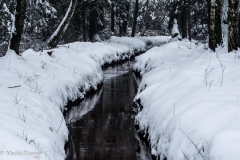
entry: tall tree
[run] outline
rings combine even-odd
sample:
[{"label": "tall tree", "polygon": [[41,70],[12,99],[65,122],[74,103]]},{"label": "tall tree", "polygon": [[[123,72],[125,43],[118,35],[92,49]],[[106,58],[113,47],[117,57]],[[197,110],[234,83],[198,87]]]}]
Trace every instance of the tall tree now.
[{"label": "tall tree", "polygon": [[216,41],[216,45],[222,45],[223,41],[222,36],[222,32],[221,21],[222,9],[223,3],[222,5],[222,0],[216,0],[215,10],[216,8],[215,15],[215,24],[216,22],[215,28],[216,26],[215,31],[215,32],[216,38],[215,36]]},{"label": "tall tree", "polygon": [[86,42],[87,41],[86,30],[86,7],[84,2],[82,2],[81,12],[82,16],[81,14],[82,18],[82,27],[83,41]]},{"label": "tall tree", "polygon": [[143,24],[141,34],[141,36],[144,36],[146,31],[147,29],[148,31],[148,29],[149,25],[148,27],[149,21],[148,22],[149,16],[149,9],[148,11],[149,7],[149,0],[146,0],[146,1],[143,7]]},{"label": "tall tree", "polygon": [[137,20],[139,8],[139,0],[136,0],[135,3],[134,16],[132,30],[131,36],[134,37],[135,35],[137,23]]},{"label": "tall tree", "polygon": [[22,36],[24,26],[24,22],[26,15],[25,16],[26,10],[26,0],[17,0],[16,10],[15,19],[15,25],[14,23],[15,29],[15,33],[13,33],[10,44],[10,49],[14,50],[18,55],[20,54],[19,50],[21,38]]},{"label": "tall tree", "polygon": [[71,21],[71,19],[74,13],[76,7],[77,1],[78,0],[71,0],[70,3],[70,4],[66,13],[60,24],[56,30],[52,35],[47,42],[50,48],[55,48],[63,36],[69,25]]},{"label": "tall tree", "polygon": [[228,52],[230,52],[234,50],[237,50],[239,38],[239,32],[238,30],[239,26],[238,9],[239,1],[237,0],[228,0],[229,4],[228,17]]},{"label": "tall tree", "polygon": [[94,37],[97,32],[98,18],[99,18],[98,9],[96,5],[94,4],[96,3],[94,3],[91,8],[92,8],[90,12],[89,28],[89,40],[93,42],[94,41],[95,41]]},{"label": "tall tree", "polygon": [[115,30],[115,3],[113,0],[111,3],[111,30],[114,34]]},{"label": "tall tree", "polygon": [[124,19],[123,24],[123,33],[126,37],[127,34],[127,32],[129,17],[130,3],[131,2],[127,1],[125,3],[125,12],[124,17],[123,21]]},{"label": "tall tree", "polygon": [[191,42],[192,37],[191,32],[191,0],[188,0],[188,37]]},{"label": "tall tree", "polygon": [[185,38],[187,38],[187,5],[186,0],[183,0],[181,4],[182,5],[181,8],[182,12],[181,10],[181,24],[182,36],[183,40]]},{"label": "tall tree", "polygon": [[216,28],[215,26],[216,22],[215,24],[216,19],[215,16],[216,12],[215,11],[215,1],[213,0],[211,0],[208,5],[209,9],[209,48],[215,52],[216,42],[216,38],[215,33],[216,35],[215,31],[216,33],[215,28]]}]

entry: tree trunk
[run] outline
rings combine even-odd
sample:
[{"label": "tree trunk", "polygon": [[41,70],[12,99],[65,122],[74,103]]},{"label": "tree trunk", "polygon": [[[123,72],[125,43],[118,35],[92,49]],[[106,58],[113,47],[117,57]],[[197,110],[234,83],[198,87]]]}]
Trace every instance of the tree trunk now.
[{"label": "tree trunk", "polygon": [[94,36],[97,32],[97,27],[98,13],[96,7],[97,6],[93,6],[93,8],[91,10],[90,15],[89,34],[89,39],[92,43],[94,40]]},{"label": "tree trunk", "polygon": [[133,22],[132,32],[131,36],[134,37],[135,35],[137,22],[138,12],[139,8],[138,10],[139,4],[139,0],[136,0],[135,5],[134,17]]},{"label": "tree trunk", "polygon": [[147,14],[149,5],[149,0],[147,0],[145,6],[145,8],[143,16],[143,25],[141,33],[141,36],[144,36],[146,31],[147,29],[148,31],[148,23],[149,25],[148,20],[148,12]]},{"label": "tree trunk", "polygon": [[126,35],[127,35],[127,31],[129,16],[130,4],[129,3],[131,2],[126,2],[125,6],[126,8],[126,13],[123,24],[123,34]]},{"label": "tree trunk", "polygon": [[191,0],[188,0],[188,37],[191,42],[192,37],[191,32]]},{"label": "tree trunk", "polygon": [[182,28],[181,26],[182,30],[182,36],[183,40],[185,38],[187,38],[187,20],[186,16],[187,18],[186,5],[186,0],[184,0],[182,6],[183,4],[181,17],[182,23]]},{"label": "tree trunk", "polygon": [[55,32],[52,35],[47,42],[50,48],[55,48],[63,36],[69,25],[71,21],[71,19],[74,13],[76,7],[77,1],[78,0],[71,0],[69,7],[66,14],[63,19],[62,21]]},{"label": "tree trunk", "polygon": [[115,15],[114,6],[114,2],[112,2],[111,7],[111,30],[114,34],[115,30]]},{"label": "tree trunk", "polygon": [[86,32],[86,9],[83,3],[82,12],[81,10],[82,14],[82,27],[83,37],[83,41],[86,42],[87,41]]},{"label": "tree trunk", "polygon": [[20,44],[21,38],[23,31],[24,26],[24,22],[26,15],[25,16],[26,8],[26,2],[27,4],[26,0],[17,0],[16,12],[15,19],[15,29],[16,27],[15,33],[13,33],[10,44],[10,49],[14,50],[18,55],[20,54],[19,51]]},{"label": "tree trunk", "polygon": [[181,34],[182,37],[182,18],[183,6],[181,1],[177,1],[176,4],[177,2],[176,6],[177,4],[176,11],[176,17],[179,30]]},{"label": "tree trunk", "polygon": [[230,52],[234,50],[237,50],[238,44],[238,40],[239,42],[238,37],[239,37],[238,34],[239,21],[238,16],[238,4],[239,4],[238,0],[229,0],[229,4],[228,17],[228,52]]},{"label": "tree trunk", "polygon": [[209,24],[210,22],[209,27],[209,48],[215,52],[216,45],[215,30],[216,26],[215,28],[215,19],[216,21],[215,14],[215,2],[211,2],[209,5],[210,9],[210,13],[209,17],[210,15]]},{"label": "tree trunk", "polygon": [[222,45],[223,42],[222,35],[221,19],[222,9],[222,0],[216,0],[216,10],[215,14],[216,12],[215,19],[215,32],[216,38],[215,36],[216,41],[216,45]]}]

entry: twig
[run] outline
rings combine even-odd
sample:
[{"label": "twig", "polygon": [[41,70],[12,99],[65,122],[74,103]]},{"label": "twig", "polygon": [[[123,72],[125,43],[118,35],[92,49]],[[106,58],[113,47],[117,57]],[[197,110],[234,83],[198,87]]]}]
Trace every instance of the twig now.
[{"label": "twig", "polygon": [[213,81],[213,79],[210,83],[208,92],[209,92]]},{"label": "twig", "polygon": [[60,60],[60,56],[56,62],[56,63]]},{"label": "twig", "polygon": [[60,125],[57,131],[57,134],[62,124],[62,122],[64,118],[64,116],[62,116],[61,124]]},{"label": "twig", "polygon": [[189,136],[189,134],[186,134],[181,128],[180,123],[179,126],[180,128],[179,129],[187,138],[194,146],[197,150],[200,155],[204,158],[203,154],[201,152],[197,146]]},{"label": "twig", "polygon": [[17,88],[22,86],[20,85],[16,86],[8,87],[9,88]]},{"label": "twig", "polygon": [[189,158],[187,154],[182,148],[181,146],[181,149],[184,156],[185,160],[189,160]]},{"label": "twig", "polygon": [[209,76],[212,70],[209,71],[209,73],[208,73],[208,69],[210,65],[212,57],[211,55],[209,62],[209,63],[205,71],[204,80],[204,81],[207,87],[207,79]]}]

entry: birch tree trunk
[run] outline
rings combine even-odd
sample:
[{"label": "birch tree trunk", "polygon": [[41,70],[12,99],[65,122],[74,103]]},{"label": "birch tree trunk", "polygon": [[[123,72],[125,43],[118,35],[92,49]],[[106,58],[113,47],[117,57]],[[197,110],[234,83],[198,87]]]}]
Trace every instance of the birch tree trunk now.
[{"label": "birch tree trunk", "polygon": [[20,43],[23,31],[24,26],[24,22],[26,15],[25,16],[26,8],[26,2],[27,4],[26,0],[17,0],[16,10],[15,21],[15,33],[13,33],[10,43],[10,49],[14,50],[18,55],[20,54],[19,51]]},{"label": "birch tree trunk", "polygon": [[57,29],[52,35],[47,42],[49,47],[51,48],[55,48],[63,36],[69,25],[71,21],[71,19],[74,13],[76,7],[77,1],[78,0],[71,0],[70,4],[65,16],[64,17]]},{"label": "birch tree trunk", "polygon": [[240,32],[238,31],[239,25],[238,11],[238,7],[239,1],[238,0],[231,0],[227,1],[229,2],[228,19],[228,52],[230,52],[234,50],[237,50],[239,39],[238,40],[239,36],[238,33]]}]

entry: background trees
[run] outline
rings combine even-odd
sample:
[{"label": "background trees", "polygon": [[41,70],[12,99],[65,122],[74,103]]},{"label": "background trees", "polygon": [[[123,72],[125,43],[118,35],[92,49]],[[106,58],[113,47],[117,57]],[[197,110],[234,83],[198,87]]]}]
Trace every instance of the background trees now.
[{"label": "background trees", "polygon": [[[180,34],[184,38],[191,40],[192,38],[209,44],[209,48],[214,51],[217,46],[223,44],[222,33],[222,26],[228,24],[228,47],[229,51],[235,50],[239,47],[240,43],[239,31],[240,27],[239,22],[238,0],[147,0],[65,0],[33,0],[29,1],[21,0],[2,0],[0,3],[0,56],[4,55],[10,46],[13,49],[18,53],[30,48],[36,50],[40,50],[44,48],[48,48],[47,41],[56,30],[63,31],[49,42],[50,46],[54,47],[58,44],[68,43],[76,41],[100,41],[109,39],[112,35],[121,36],[133,36],[170,35],[172,31],[174,20],[176,20]],[[70,2],[72,4],[71,11],[66,22],[63,26],[62,30],[60,30],[59,25],[64,19],[69,7]],[[20,11],[16,3],[25,4],[26,8]],[[17,16],[21,16],[20,20],[24,18],[23,24],[17,25],[19,22]],[[14,19],[16,9],[23,14],[16,14],[16,21]],[[16,29],[12,27],[14,22],[16,22]],[[20,45],[18,46],[13,42],[16,42]],[[228,9],[228,15],[226,12]],[[23,28],[22,32],[20,28]]]}]

